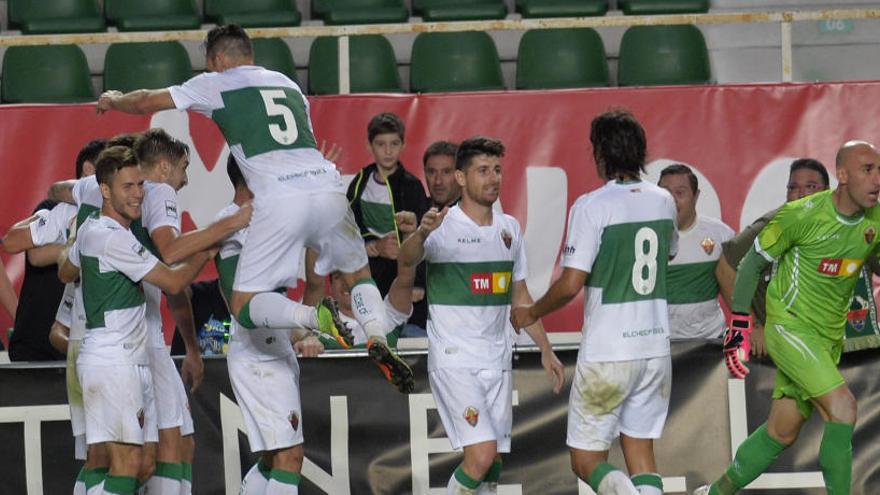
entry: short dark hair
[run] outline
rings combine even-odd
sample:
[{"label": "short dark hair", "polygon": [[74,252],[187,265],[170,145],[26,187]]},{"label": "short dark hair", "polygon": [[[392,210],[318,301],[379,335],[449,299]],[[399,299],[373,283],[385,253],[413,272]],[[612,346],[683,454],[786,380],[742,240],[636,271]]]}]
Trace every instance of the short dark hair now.
[{"label": "short dark hair", "polygon": [[112,137],[107,141],[106,146],[107,148],[115,146],[122,146],[130,148],[134,148],[135,143],[142,134],[141,132],[136,132],[132,133],[124,133],[116,135]]},{"label": "short dark hair", "polygon": [[594,118],[591,124],[590,140],[592,144],[594,157],[597,163],[602,163],[607,177],[611,178],[620,174],[633,175],[638,176],[644,169],[647,145],[645,132],[638,120],[627,110],[620,108],[607,111]]},{"label": "short dark hair", "polygon": [[156,165],[160,160],[164,158],[172,162],[176,162],[187,155],[189,151],[188,145],[173,137],[163,129],[159,128],[151,128],[143,133],[136,141],[134,147],[134,151],[140,164],[143,168],[148,169]]},{"label": "short dark hair", "polygon": [[423,155],[423,165],[426,166],[428,161],[431,157],[440,155],[452,157],[455,160],[458,148],[458,144],[448,141],[437,141],[428,146]]},{"label": "short dark hair", "polygon": [[380,134],[396,134],[400,137],[401,141],[405,141],[405,127],[403,122],[400,117],[393,113],[389,112],[384,112],[374,116],[370,121],[367,127],[368,137],[368,142],[372,142],[375,137]]},{"label": "short dark hair", "polygon": [[698,189],[698,179],[690,167],[680,163],[676,163],[666,167],[661,171],[659,183],[665,176],[672,175],[687,175],[693,193],[696,193]]},{"label": "short dark hair", "polygon": [[228,157],[227,164],[227,174],[234,188],[237,188],[241,186],[247,186],[246,182],[238,164],[231,152]]},{"label": "short dark hair", "polygon": [[113,146],[105,149],[98,155],[96,163],[96,179],[99,184],[105,184],[109,185],[116,172],[124,168],[138,165],[137,158],[131,149],[123,146]]},{"label": "short dark hair", "polygon": [[107,147],[107,140],[102,138],[90,141],[80,149],[77,155],[75,163],[75,177],[78,179],[82,177],[83,173],[84,163],[88,161],[89,162],[95,163],[99,154]]},{"label": "short dark hair", "polygon": [[465,140],[459,145],[456,155],[456,169],[464,171],[471,165],[472,158],[476,156],[483,155],[498,157],[503,157],[506,149],[500,140],[494,138],[483,136],[476,136]]},{"label": "short dark hair", "polygon": [[207,34],[204,44],[207,58],[209,58],[218,53],[224,53],[231,56],[248,57],[253,57],[253,47],[250,38],[244,29],[239,24],[230,24],[213,27]]},{"label": "short dark hair", "polygon": [[790,175],[798,170],[805,169],[816,171],[822,177],[823,185],[827,187],[830,185],[829,175],[825,166],[818,160],[810,158],[802,158],[792,161],[790,168]]}]

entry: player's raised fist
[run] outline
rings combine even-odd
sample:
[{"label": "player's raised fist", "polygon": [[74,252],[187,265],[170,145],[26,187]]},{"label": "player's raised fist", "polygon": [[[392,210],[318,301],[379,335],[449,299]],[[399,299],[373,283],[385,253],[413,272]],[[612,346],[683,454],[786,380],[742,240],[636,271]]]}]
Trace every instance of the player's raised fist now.
[{"label": "player's raised fist", "polygon": [[418,226],[415,213],[407,211],[401,211],[396,213],[395,214],[395,218],[398,228],[401,233],[406,235],[410,234],[416,230]]},{"label": "player's raised fist", "polygon": [[421,223],[419,228],[428,233],[432,232],[440,226],[445,216],[448,212],[449,207],[444,207],[443,209],[438,211],[437,207],[433,207],[427,211],[422,218]]},{"label": "player's raised fist", "polygon": [[115,90],[105,91],[105,92],[101,94],[97,103],[96,111],[100,114],[113,109],[112,103],[115,98],[122,96],[122,92]]}]

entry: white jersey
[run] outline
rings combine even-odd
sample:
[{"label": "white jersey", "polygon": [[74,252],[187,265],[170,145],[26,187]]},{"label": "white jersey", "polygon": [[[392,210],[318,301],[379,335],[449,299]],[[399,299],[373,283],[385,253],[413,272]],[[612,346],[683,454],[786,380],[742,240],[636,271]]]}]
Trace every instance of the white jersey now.
[{"label": "white jersey", "polygon": [[[77,180],[72,190],[72,194],[76,204],[77,228],[83,224],[90,214],[97,212],[102,208],[103,198],[95,174]],[[86,316],[81,285],[81,278],[74,282],[75,286],[72,319],[69,340],[79,340],[84,337],[86,330]]]},{"label": "white jersey", "polygon": [[334,164],[324,159],[317,149],[309,113],[309,104],[298,85],[282,74],[256,66],[240,66],[221,72],[203,73],[178,86],[168,88],[177,110],[189,109],[210,117],[222,131],[251,191],[258,197],[266,195],[278,196],[343,190],[343,184]]},{"label": "white jersey", "polygon": [[[169,184],[145,181],[144,186],[145,194],[141,209],[142,213],[140,221],[133,224],[132,229],[141,242],[158,258],[160,254],[150,238],[154,231],[162,227],[173,227],[179,234],[181,230],[181,222],[177,204],[177,193]],[[163,330],[163,321],[161,311],[162,290],[158,287],[145,281],[143,287],[147,305],[146,312],[147,325],[152,347],[165,348],[165,340]]]},{"label": "white jersey", "polygon": [[611,180],[602,187],[577,199],[569,213],[567,236],[561,266],[588,272],[582,340],[578,362],[621,361],[666,356],[670,354],[666,282],[668,257],[675,255],[677,248],[676,207],[670,194],[656,185],[641,181],[621,183]]},{"label": "white jersey", "polygon": [[[273,360],[295,355],[290,342],[290,330],[268,329],[264,328],[248,329],[243,327],[232,317],[229,355],[258,361]],[[230,300],[234,281],[236,268],[243,244],[247,236],[248,229],[246,226],[220,242],[220,250],[215,258],[215,262],[220,279],[220,286],[228,305]],[[239,206],[233,203],[220,211],[215,217],[215,222],[234,214],[239,210]]]},{"label": "white jersey", "polygon": [[429,319],[427,325],[429,341],[429,370],[444,368],[511,369],[512,347],[512,328],[509,322],[512,283],[526,279],[527,273],[525,249],[518,222],[512,216],[494,212],[491,226],[479,226],[457,206],[451,208],[439,228],[429,235],[424,245],[427,268]]},{"label": "white jersey", "polygon": [[679,231],[679,246],[678,253],[670,263],[668,269],[667,296],[669,307],[670,338],[674,339],[695,338],[715,338],[722,335],[725,324],[725,319],[718,300],[719,288],[715,274],[715,270],[718,260],[722,253],[722,244],[733,237],[734,231],[719,220],[698,215],[692,227],[685,231]]},{"label": "white jersey", "polygon": [[147,335],[145,321],[145,298],[140,286],[140,280],[155,267],[158,261],[135,237],[129,229],[125,228],[112,218],[105,216],[89,217],[80,228],[77,239],[69,253],[70,262],[80,268],[84,305],[86,313],[86,330],[77,364],[106,365],[130,364],[147,365],[149,360],[147,353]]}]

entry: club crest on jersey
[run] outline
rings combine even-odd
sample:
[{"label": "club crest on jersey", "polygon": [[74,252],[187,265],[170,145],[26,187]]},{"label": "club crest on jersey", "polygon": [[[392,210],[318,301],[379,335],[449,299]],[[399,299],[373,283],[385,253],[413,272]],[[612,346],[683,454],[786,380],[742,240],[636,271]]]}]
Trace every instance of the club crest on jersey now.
[{"label": "club crest on jersey", "polygon": [[140,428],[143,429],[144,425],[144,409],[140,408],[137,412],[136,414],[138,422]]},{"label": "club crest on jersey", "polygon": [[288,420],[292,427],[295,431],[298,429],[299,424],[299,420],[298,416],[295,411],[290,411],[290,412],[288,416]]},{"label": "club crest on jersey", "polygon": [[851,277],[858,274],[862,264],[862,260],[852,259],[830,258],[823,258],[818,267],[818,271],[823,274],[833,276]]},{"label": "club crest on jersey", "polygon": [[479,411],[474,407],[470,406],[465,409],[463,416],[470,426],[475,427],[479,420]]},{"label": "club crest on jersey", "polygon": [[504,228],[501,232],[501,237],[507,249],[510,249],[512,244],[512,234],[505,229]]},{"label": "club crest on jersey", "polygon": [[874,227],[870,226],[865,229],[864,234],[864,239],[867,244],[871,244],[875,238],[876,236],[876,231]]},{"label": "club crest on jersey", "polygon": [[471,273],[471,290],[472,294],[506,294],[510,289],[511,272],[495,272],[491,273]]},{"label": "club crest on jersey", "polygon": [[703,239],[700,245],[704,251],[707,255],[711,255],[713,252],[716,245],[715,241],[712,238],[708,237]]}]

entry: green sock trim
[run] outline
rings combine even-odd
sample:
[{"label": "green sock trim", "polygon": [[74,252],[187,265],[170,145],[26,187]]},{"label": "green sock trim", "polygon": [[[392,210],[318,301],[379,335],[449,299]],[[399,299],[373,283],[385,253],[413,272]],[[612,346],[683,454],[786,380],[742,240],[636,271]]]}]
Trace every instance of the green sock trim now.
[{"label": "green sock trim", "polygon": [[244,327],[248,329],[256,329],[256,324],[252,321],[250,313],[250,300],[244,304],[240,310],[237,319],[238,323]]},{"label": "green sock trim", "polygon": [[270,478],[282,483],[290,485],[299,485],[301,477],[299,473],[277,469],[272,469],[270,474]]},{"label": "green sock trim", "polygon": [[121,476],[116,476],[107,474],[104,484],[104,492],[122,495],[133,495],[137,488],[137,480],[135,477]]},{"label": "green sock trim", "polygon": [[819,452],[819,463],[822,470],[828,495],[848,495],[851,489],[852,467],[852,439],[854,426],[849,424],[830,422],[826,422]]},{"label": "green sock trim", "polygon": [[485,475],[483,480],[484,482],[497,483],[500,479],[502,468],[502,462],[500,459],[494,461]]},{"label": "green sock trim", "polygon": [[268,481],[271,475],[271,468],[267,465],[266,465],[261,458],[256,465],[258,470],[264,477]]},{"label": "green sock trim", "polygon": [[606,475],[613,471],[618,471],[618,469],[612,465],[606,463],[602,463],[597,466],[593,471],[588,482],[588,483],[593,490],[598,493],[599,489],[599,485]]},{"label": "green sock trim", "polygon": [[108,468],[104,467],[99,468],[91,469],[84,469],[83,476],[84,476],[84,480],[87,490],[93,487],[98,485],[105,480],[108,472]]},{"label": "green sock trim", "polygon": [[[767,431],[767,426],[765,422],[738,447],[736,456],[726,472],[726,477],[736,490],[740,490],[749,484],[773,464],[776,458],[787,446],[773,439]],[[723,478],[718,480],[719,493],[724,493],[728,490]]]},{"label": "green sock trim", "polygon": [[460,464],[454,471],[454,477],[459,483],[467,488],[472,489],[476,489],[482,482],[482,480],[476,480],[467,475]]},{"label": "green sock trim", "polygon": [[367,284],[375,286],[377,286],[376,282],[375,281],[372,277],[366,277],[356,281],[352,286],[352,290],[359,285],[363,284]]},{"label": "green sock trim", "polygon": [[190,463],[182,462],[181,465],[182,470],[181,479],[187,481],[191,483],[192,481],[192,464]]},{"label": "green sock trim", "polygon": [[655,473],[646,473],[637,475],[630,477],[633,483],[636,487],[641,486],[650,486],[658,488],[662,491],[663,487],[662,479],[660,475]]},{"label": "green sock trim", "polygon": [[182,479],[183,471],[182,463],[175,463],[157,462],[154,476],[159,476],[178,481]]}]

